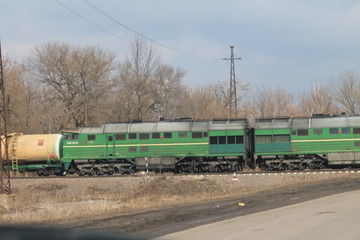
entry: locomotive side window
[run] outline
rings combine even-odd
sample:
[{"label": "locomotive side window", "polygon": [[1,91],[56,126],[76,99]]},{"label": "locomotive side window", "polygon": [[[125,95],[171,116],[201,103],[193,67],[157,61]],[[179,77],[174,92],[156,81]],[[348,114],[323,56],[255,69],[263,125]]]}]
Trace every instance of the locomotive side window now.
[{"label": "locomotive side window", "polygon": [[160,137],[160,133],[152,133],[152,139],[159,139]]},{"label": "locomotive side window", "polygon": [[128,148],[128,152],[131,153],[137,152],[137,147],[135,146],[130,147]]},{"label": "locomotive side window", "polygon": [[218,139],[219,137],[218,142],[220,144],[226,144],[226,136],[219,136]]},{"label": "locomotive side window", "polygon": [[210,144],[243,144],[244,142],[244,137],[242,136],[211,136],[210,139]]},{"label": "locomotive side window", "polygon": [[172,133],[170,132],[165,132],[164,134],[164,138],[168,138],[166,139],[172,138]]},{"label": "locomotive side window", "polygon": [[129,139],[137,139],[137,134],[135,133],[129,133]]},{"label": "locomotive side window", "polygon": [[89,141],[94,140],[95,140],[95,135],[88,135],[88,137],[87,137]]},{"label": "locomotive side window", "polygon": [[202,138],[203,137],[203,133],[201,132],[192,132],[192,138]]},{"label": "locomotive side window", "polygon": [[187,138],[187,132],[179,132],[178,135],[179,138]]},{"label": "locomotive side window", "polygon": [[108,141],[113,141],[113,136],[108,136]]},{"label": "locomotive side window", "polygon": [[360,128],[353,128],[353,134],[360,134]]},{"label": "locomotive side window", "polygon": [[290,142],[290,136],[288,135],[274,135],[273,138],[273,142]]},{"label": "locomotive side window", "polygon": [[270,135],[258,135],[260,136],[256,136],[256,142],[259,143],[271,143],[272,141],[272,136]]},{"label": "locomotive side window", "polygon": [[360,141],[355,141],[354,144],[355,147],[360,147]]},{"label": "locomotive side window", "polygon": [[308,136],[308,129],[298,129],[297,131],[297,135],[300,136]]},{"label": "locomotive side window", "polygon": [[218,144],[218,138],[219,137],[214,136],[210,137],[210,144]]},{"label": "locomotive side window", "polygon": [[235,138],[235,136],[227,136],[227,144],[235,144],[236,143]]},{"label": "locomotive side window", "polygon": [[244,142],[244,137],[242,136],[236,136],[236,144],[243,144]]},{"label": "locomotive side window", "polygon": [[313,131],[314,135],[322,135],[323,134],[323,130],[321,129],[314,129]]},{"label": "locomotive side window", "polygon": [[140,133],[139,135],[139,139],[142,140],[144,140],[149,139],[149,134],[147,133]]},{"label": "locomotive side window", "polygon": [[351,132],[349,127],[345,127],[347,128],[342,128],[342,134],[350,134]]},{"label": "locomotive side window", "polygon": [[149,147],[147,146],[141,146],[140,148],[140,152],[149,152]]},{"label": "locomotive side window", "polygon": [[124,134],[116,134],[115,137],[116,140],[126,140],[126,135]]},{"label": "locomotive side window", "polygon": [[329,131],[330,134],[338,134],[339,132],[338,133],[338,128],[330,128]]}]

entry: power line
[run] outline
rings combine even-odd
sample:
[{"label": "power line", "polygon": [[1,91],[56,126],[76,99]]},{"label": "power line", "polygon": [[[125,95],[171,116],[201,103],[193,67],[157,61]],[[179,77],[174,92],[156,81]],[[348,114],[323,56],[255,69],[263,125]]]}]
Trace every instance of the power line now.
[{"label": "power line", "polygon": [[[189,60],[206,61],[215,59],[216,58],[211,58],[211,59],[193,55],[186,54],[185,52],[168,46],[160,43],[151,39],[147,37],[142,34],[135,31],[118,21],[114,18],[107,14],[103,11],[90,2],[82,0],[83,2],[114,21],[127,29],[140,36],[158,45],[174,51],[176,51],[185,55],[189,55],[192,58],[175,56],[163,53],[160,52],[151,48],[147,48],[148,51],[152,51],[156,52],[161,55],[172,58],[176,59],[185,60]],[[89,23],[106,32],[120,39],[129,43],[133,43],[133,41],[131,41],[107,29],[85,17],[59,0],[53,0],[56,2],[60,5],[67,9],[69,11],[88,22]]]},{"label": "power line", "polygon": [[[128,26],[124,24],[107,13],[91,2],[89,1],[91,0],[82,0],[82,2],[83,2],[101,14],[106,17],[118,24],[126,29],[139,36],[155,44],[168,49],[174,51],[187,55],[190,55],[183,50],[172,47],[159,42],[150,38],[139,32],[134,30]],[[192,53],[191,55],[192,57],[204,59],[204,57],[195,55],[200,53]]]},{"label": "power line", "polygon": [[129,40],[124,38],[117,34],[106,29],[99,25],[87,18],[81,15],[63,3],[57,0],[53,0],[56,2],[61,5],[68,10],[74,14],[95,26],[108,33],[120,39],[129,43],[131,43],[133,42]]},{"label": "power line", "polygon": [[119,21],[105,12],[95,5],[88,0],[82,0],[83,2],[94,9],[98,12],[120,25],[126,29],[141,37],[150,41],[156,44],[171,50],[177,51],[181,51],[179,50],[161,43],[149,38],[142,34],[132,29]]}]

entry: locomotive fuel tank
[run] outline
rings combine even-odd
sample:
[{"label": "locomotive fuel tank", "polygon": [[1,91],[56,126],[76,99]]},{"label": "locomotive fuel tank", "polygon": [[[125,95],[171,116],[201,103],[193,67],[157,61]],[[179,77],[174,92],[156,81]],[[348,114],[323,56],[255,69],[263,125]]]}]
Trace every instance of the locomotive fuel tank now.
[{"label": "locomotive fuel tank", "polygon": [[[8,152],[9,160],[16,159],[20,161],[30,162],[53,161],[61,160],[61,153],[60,149],[62,140],[62,134],[33,134],[29,135],[17,134],[9,134],[8,137]],[[3,143],[1,148],[4,149]]]}]

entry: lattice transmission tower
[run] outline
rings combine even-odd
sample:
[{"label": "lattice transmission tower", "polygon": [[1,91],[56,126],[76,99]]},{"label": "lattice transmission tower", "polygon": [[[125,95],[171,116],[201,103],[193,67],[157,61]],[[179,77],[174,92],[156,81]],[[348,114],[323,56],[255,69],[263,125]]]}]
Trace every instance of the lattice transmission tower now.
[{"label": "lattice transmission tower", "polygon": [[10,179],[10,164],[8,154],[8,150],[7,127],[7,112],[4,81],[3,64],[1,50],[1,41],[0,44],[0,136],[0,175],[0,194],[11,194]]},{"label": "lattice transmission tower", "polygon": [[229,99],[229,118],[235,117],[236,119],[237,115],[237,109],[238,111],[237,104],[237,95],[236,84],[235,71],[235,67],[234,60],[241,60],[241,58],[237,57],[235,59],[234,54],[234,46],[230,46],[231,52],[231,57],[229,58],[223,58],[223,60],[230,60],[230,80]]}]

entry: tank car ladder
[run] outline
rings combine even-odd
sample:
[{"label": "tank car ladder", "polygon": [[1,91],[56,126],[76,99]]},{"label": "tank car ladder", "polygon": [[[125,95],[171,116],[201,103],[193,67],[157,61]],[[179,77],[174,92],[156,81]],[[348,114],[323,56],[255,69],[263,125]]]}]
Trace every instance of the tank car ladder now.
[{"label": "tank car ladder", "polygon": [[21,134],[17,134],[13,136],[15,137],[14,138],[11,146],[11,157],[12,167],[12,171],[14,175],[19,172],[18,158],[17,157],[16,151],[18,136]]}]

